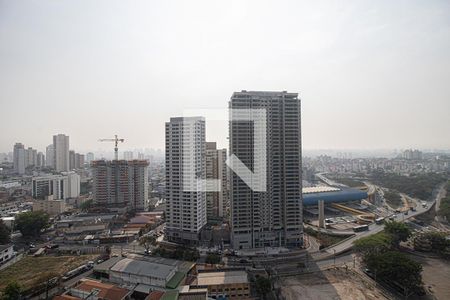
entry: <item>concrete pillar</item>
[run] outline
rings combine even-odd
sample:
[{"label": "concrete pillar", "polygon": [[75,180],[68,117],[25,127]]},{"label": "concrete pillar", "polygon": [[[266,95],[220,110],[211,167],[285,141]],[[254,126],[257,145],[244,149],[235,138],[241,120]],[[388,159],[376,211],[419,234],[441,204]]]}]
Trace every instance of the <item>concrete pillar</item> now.
[{"label": "concrete pillar", "polygon": [[319,228],[325,228],[325,223],[324,206],[324,200],[320,200],[318,201],[319,219]]}]

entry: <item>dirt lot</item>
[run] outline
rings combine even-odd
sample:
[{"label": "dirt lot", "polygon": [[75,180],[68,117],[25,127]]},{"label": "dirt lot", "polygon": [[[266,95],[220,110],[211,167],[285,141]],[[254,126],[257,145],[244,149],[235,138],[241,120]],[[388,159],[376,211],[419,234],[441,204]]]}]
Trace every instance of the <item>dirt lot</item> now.
[{"label": "dirt lot", "polygon": [[334,269],[324,271],[320,273],[300,275],[300,276],[284,278],[281,283],[281,291],[286,300],[295,300],[300,299],[304,300],[333,299],[371,300],[374,299],[389,299],[384,296],[376,289],[363,280],[360,275],[356,274],[351,271],[346,272],[345,268],[341,268],[336,270]]},{"label": "dirt lot", "polygon": [[49,277],[60,275],[85,263],[90,260],[92,260],[98,255],[84,255],[80,256],[48,256],[36,257],[28,256],[16,263],[1,271],[0,272],[0,290],[4,288],[10,281],[15,281],[25,288],[31,287],[44,281]]},{"label": "dirt lot", "polygon": [[421,263],[423,267],[422,278],[426,288],[436,299],[440,299],[445,300],[450,299],[450,261],[446,261],[442,259],[425,258],[414,256],[412,258],[417,261]]}]

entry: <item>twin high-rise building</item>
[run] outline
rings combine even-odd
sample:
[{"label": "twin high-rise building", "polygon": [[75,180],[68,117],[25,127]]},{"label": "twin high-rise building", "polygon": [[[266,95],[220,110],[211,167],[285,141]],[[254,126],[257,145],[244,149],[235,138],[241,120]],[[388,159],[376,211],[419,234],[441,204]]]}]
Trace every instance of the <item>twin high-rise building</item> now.
[{"label": "twin high-rise building", "polygon": [[44,157],[38,155],[37,150],[30,147],[29,146],[26,150],[24,145],[20,143],[15,143],[13,151],[13,157],[14,169],[15,173],[20,174],[25,174],[26,168],[31,166],[36,167],[41,167],[40,162]]},{"label": "twin high-rise building", "polygon": [[67,172],[70,170],[81,168],[84,166],[84,155],[79,154],[69,150],[69,137],[63,134],[53,135],[53,143],[46,147],[45,155],[41,152],[37,152],[37,150],[30,147],[26,149],[23,144],[17,142],[14,146],[13,154],[14,168],[16,174],[24,174],[27,167],[31,166],[40,168],[45,166],[53,168],[56,172]]},{"label": "twin high-rise building", "polygon": [[[264,172],[244,178],[235,172],[229,172],[229,192],[231,211],[231,241],[234,249],[246,249],[270,246],[298,247],[302,245],[302,217],[301,132],[300,103],[297,93],[277,92],[242,91],[234,93],[229,104],[231,119],[229,123],[230,155],[235,155],[250,172],[256,173],[257,169]],[[218,193],[206,192],[205,179],[222,179],[224,183],[222,187],[228,191],[226,171],[224,167],[226,152],[222,150],[217,150],[214,144],[205,143],[205,120],[201,117],[172,118],[166,124],[166,234],[170,241],[198,244],[201,229],[206,223],[206,216],[218,216],[227,214],[221,203],[225,202],[228,196]],[[265,119],[256,121],[253,117],[262,117]],[[258,128],[257,123],[264,125]],[[259,140],[265,143],[258,144]]]},{"label": "twin high-rise building", "polygon": [[94,203],[98,206],[110,209],[122,209],[138,211],[144,211],[148,209],[148,162],[144,160],[134,160],[130,161],[120,160],[106,161],[104,160],[92,161],[93,183],[93,189]]},{"label": "twin high-rise building", "polygon": [[235,249],[256,248],[268,246],[277,246],[296,247],[302,245],[302,191],[301,158],[301,132],[300,101],[297,93],[277,92],[242,91],[234,93],[229,104],[229,108],[235,110],[264,110],[266,116],[265,149],[255,148],[254,139],[256,138],[255,129],[251,121],[243,120],[230,120],[230,154],[234,154],[248,167],[252,169],[257,159],[263,157],[266,162],[266,191],[254,191],[235,172],[231,173],[230,183],[231,207],[231,221],[232,227],[231,234],[232,244]]},{"label": "twin high-rise building", "polygon": [[166,236],[169,241],[179,242],[191,244],[197,244],[199,240],[200,231],[207,222],[206,201],[206,188],[205,184],[206,172],[205,121],[203,117],[175,117],[165,124],[166,168]]}]

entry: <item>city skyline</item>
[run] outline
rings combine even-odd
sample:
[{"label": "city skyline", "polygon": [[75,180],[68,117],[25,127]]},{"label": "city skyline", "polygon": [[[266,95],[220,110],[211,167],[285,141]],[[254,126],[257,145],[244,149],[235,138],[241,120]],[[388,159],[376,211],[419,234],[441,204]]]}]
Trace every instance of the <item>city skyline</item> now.
[{"label": "city skyline", "polygon": [[[450,63],[450,4],[445,2],[424,3],[416,1],[389,3],[349,2],[344,6],[337,2],[307,3],[262,3],[233,1],[225,4],[206,2],[166,4],[137,2],[133,5],[104,2],[89,3],[89,10],[84,9],[87,3],[62,1],[55,2],[23,3],[15,1],[0,1],[0,97],[4,114],[0,121],[0,127],[7,128],[0,142],[0,152],[10,152],[17,141],[42,151],[51,143],[50,137],[61,132],[71,137],[71,144],[78,150],[109,150],[109,146],[96,141],[101,138],[111,138],[115,133],[127,140],[121,149],[146,148],[164,149],[164,122],[173,115],[182,115],[184,109],[226,108],[226,104],[234,90],[297,90],[302,101],[303,121],[303,148],[308,149],[356,149],[389,148],[450,149],[450,142],[447,137],[450,127],[446,114],[450,109],[450,89],[445,80],[449,77]],[[227,127],[225,123],[207,124],[206,140],[216,140],[220,148],[226,148]]]}]

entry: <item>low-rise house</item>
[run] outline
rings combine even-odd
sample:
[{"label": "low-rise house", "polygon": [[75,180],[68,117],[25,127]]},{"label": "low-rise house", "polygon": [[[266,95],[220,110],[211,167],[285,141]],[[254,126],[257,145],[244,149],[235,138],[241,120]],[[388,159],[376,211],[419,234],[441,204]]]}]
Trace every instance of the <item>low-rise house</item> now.
[{"label": "low-rise house", "polygon": [[0,264],[1,264],[11,259],[14,255],[13,245],[11,244],[8,244],[4,245],[0,245]]},{"label": "low-rise house", "polygon": [[63,212],[67,211],[65,200],[55,200],[54,201],[52,197],[50,197],[45,200],[41,200],[33,201],[33,211],[42,211],[46,213],[50,216],[56,216],[63,213]]},{"label": "low-rise house", "polygon": [[109,283],[105,283],[97,280],[87,279],[82,279],[74,286],[68,290],[65,294],[56,296],[52,300],[80,300],[84,299],[95,300],[121,300],[130,298],[131,291],[127,289]]},{"label": "low-rise house", "polygon": [[161,291],[177,289],[180,285],[184,284],[186,277],[190,274],[195,272],[195,263],[157,257],[125,258],[114,257],[94,267],[94,274],[100,276],[109,280],[110,282],[128,286],[133,286],[135,290],[144,294],[148,294],[152,291],[158,290]]},{"label": "low-rise house", "polygon": [[222,271],[202,272],[197,275],[197,279],[191,284],[191,288],[207,288],[209,297],[216,299],[250,299],[250,285],[246,271],[242,270],[237,271],[233,270],[231,271]]}]

